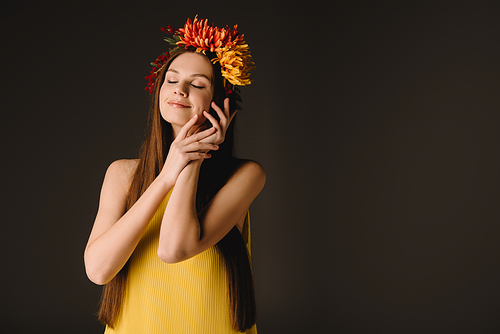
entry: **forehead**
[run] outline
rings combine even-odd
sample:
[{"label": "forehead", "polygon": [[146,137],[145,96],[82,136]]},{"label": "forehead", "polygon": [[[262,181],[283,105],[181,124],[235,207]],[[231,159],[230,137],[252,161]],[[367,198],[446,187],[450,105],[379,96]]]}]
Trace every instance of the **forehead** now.
[{"label": "forehead", "polygon": [[189,53],[184,53],[176,57],[171,63],[167,72],[173,72],[182,75],[190,76],[195,75],[203,75],[211,79],[212,73],[212,66],[208,58],[203,55],[197,53],[191,52],[187,52]]}]

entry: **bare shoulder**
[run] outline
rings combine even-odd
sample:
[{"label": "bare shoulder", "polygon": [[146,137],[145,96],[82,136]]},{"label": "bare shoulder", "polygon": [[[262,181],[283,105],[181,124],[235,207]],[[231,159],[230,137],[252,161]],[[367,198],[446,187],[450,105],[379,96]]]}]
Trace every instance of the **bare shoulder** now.
[{"label": "bare shoulder", "polygon": [[243,179],[248,182],[254,183],[253,185],[260,190],[262,189],[266,181],[266,175],[263,167],[258,163],[252,160],[245,160],[239,159],[239,165],[236,170],[231,179]]},{"label": "bare shoulder", "polygon": [[108,168],[107,173],[116,174],[118,174],[124,177],[128,177],[132,176],[136,169],[139,161],[138,159],[122,159],[112,162]]},{"label": "bare shoulder", "polygon": [[106,174],[107,176],[116,177],[124,179],[130,179],[133,175],[138,165],[139,159],[121,159],[115,161],[111,163],[107,170]]},{"label": "bare shoulder", "polygon": [[123,190],[128,191],[132,178],[138,165],[139,159],[121,159],[115,161],[111,163],[106,172],[106,175],[104,180],[103,187],[108,186],[115,188],[119,188]]},{"label": "bare shoulder", "polygon": [[252,160],[238,159],[239,166],[236,171],[238,173],[242,172],[247,173],[255,173],[265,178],[265,172],[263,167],[257,162]]}]

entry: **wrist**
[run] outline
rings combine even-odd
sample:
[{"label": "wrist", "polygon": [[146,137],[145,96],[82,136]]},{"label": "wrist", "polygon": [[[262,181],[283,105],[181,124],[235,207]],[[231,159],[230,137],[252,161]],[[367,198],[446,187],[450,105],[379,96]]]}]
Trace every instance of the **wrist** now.
[{"label": "wrist", "polygon": [[163,173],[161,171],[157,178],[152,182],[165,190],[168,192],[174,185],[176,180],[168,176],[170,175],[166,175]]},{"label": "wrist", "polygon": [[205,159],[197,159],[199,160],[194,160],[189,162],[184,169],[187,169],[191,171],[199,171],[204,160]]}]

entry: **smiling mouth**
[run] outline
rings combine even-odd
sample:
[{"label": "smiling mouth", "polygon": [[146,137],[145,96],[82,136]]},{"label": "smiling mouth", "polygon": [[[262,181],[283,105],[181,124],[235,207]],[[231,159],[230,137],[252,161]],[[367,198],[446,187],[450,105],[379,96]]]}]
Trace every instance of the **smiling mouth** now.
[{"label": "smiling mouth", "polygon": [[177,108],[190,108],[192,107],[180,101],[178,101],[172,100],[174,101],[170,101],[166,102],[172,107]]}]

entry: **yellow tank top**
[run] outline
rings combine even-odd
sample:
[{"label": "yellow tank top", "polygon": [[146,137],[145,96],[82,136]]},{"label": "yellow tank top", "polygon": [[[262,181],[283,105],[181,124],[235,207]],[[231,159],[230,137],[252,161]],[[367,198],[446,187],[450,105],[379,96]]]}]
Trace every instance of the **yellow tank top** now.
[{"label": "yellow tank top", "polygon": [[[130,259],[129,269],[123,305],[116,325],[113,330],[107,326],[105,334],[117,333],[122,334],[164,334],[168,333],[183,334],[214,334],[237,333],[231,326],[227,290],[226,275],[223,260],[214,247],[180,263],[168,264],[161,261],[157,255],[160,228],[162,219],[170,194],[170,192],[163,201],[152,219]],[[250,253],[250,239],[249,220],[247,215],[247,223],[243,232],[248,235],[247,247]],[[255,324],[251,329],[246,331],[247,334],[257,334]]]}]

